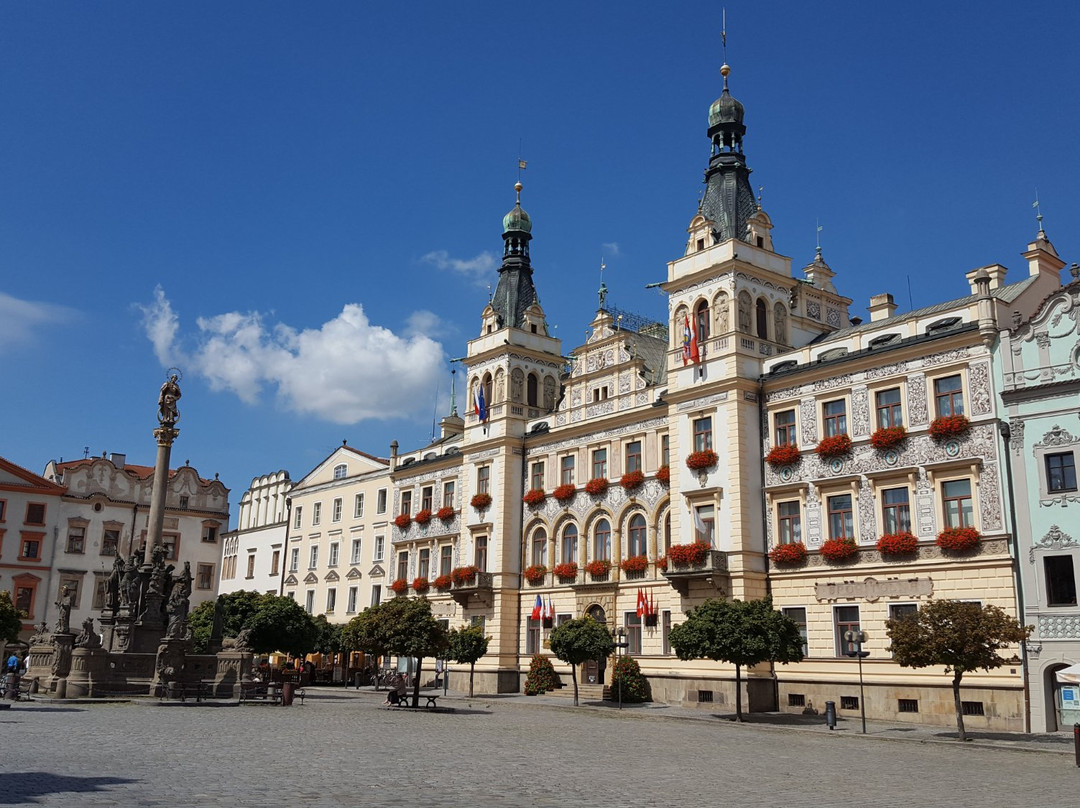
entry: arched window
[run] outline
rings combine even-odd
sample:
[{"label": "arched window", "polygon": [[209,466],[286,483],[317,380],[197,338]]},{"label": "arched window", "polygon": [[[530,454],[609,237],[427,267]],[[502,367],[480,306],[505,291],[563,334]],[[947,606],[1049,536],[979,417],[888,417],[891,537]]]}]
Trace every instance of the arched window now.
[{"label": "arched window", "polygon": [[596,524],[594,533],[593,552],[593,560],[609,560],[611,555],[611,533],[610,524],[607,519],[601,518]]},{"label": "arched window", "polygon": [[563,529],[561,547],[561,554],[560,559],[562,563],[576,562],[577,558],[578,536],[578,529],[576,525],[571,523]]},{"label": "arched window", "polygon": [[629,522],[628,537],[628,557],[647,555],[646,528],[646,522],[644,516],[639,513],[634,515]]},{"label": "arched window", "polygon": [[787,310],[783,303],[777,302],[774,306],[774,326],[775,342],[781,345],[788,345],[787,334]]},{"label": "arched window", "polygon": [[756,303],[756,330],[757,336],[761,339],[768,339],[767,310],[767,305],[764,300],[759,298]]},{"label": "arched window", "polygon": [[484,375],[482,383],[485,403],[489,408],[493,402],[493,380],[490,373]]},{"label": "arched window", "polygon": [[543,528],[539,528],[534,533],[532,539],[531,564],[547,566],[547,536],[546,532]]},{"label": "arched window", "polygon": [[534,373],[529,373],[527,380],[527,397],[526,399],[528,406],[534,407],[538,406],[539,387],[538,382],[538,376]]},{"label": "arched window", "polygon": [[710,325],[711,317],[709,307],[707,301],[703,300],[696,305],[694,318],[697,335],[699,341],[706,339],[710,336]]},{"label": "arched window", "polygon": [[347,475],[347,464],[339,464],[334,467],[333,474],[333,479],[336,480],[345,478]]},{"label": "arched window", "polygon": [[670,550],[671,544],[671,515],[670,512],[665,516],[664,525],[664,530],[663,545],[665,554]]}]

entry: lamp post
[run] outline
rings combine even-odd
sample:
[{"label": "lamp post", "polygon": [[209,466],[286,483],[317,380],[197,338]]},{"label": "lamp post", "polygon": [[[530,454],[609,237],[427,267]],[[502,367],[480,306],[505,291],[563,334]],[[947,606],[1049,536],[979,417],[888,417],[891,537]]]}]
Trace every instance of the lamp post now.
[{"label": "lamp post", "polygon": [[626,635],[625,627],[619,626],[616,631],[617,641],[615,644],[616,650],[616,662],[615,671],[618,681],[617,690],[618,688],[618,701],[619,709],[622,710],[622,673],[619,667],[618,663],[621,657],[622,649],[628,648],[629,644],[625,639]]},{"label": "lamp post", "polygon": [[866,734],[864,685],[862,661],[870,653],[862,650],[862,646],[866,638],[865,632],[859,630],[846,631],[844,637],[850,650],[845,655],[858,659],[860,690],[860,708],[862,728],[862,733]]}]

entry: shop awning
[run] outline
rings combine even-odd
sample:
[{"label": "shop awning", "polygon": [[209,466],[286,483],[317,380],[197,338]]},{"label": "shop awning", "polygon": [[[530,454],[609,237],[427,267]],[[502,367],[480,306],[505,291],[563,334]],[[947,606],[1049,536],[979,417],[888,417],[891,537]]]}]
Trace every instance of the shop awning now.
[{"label": "shop awning", "polygon": [[1060,683],[1080,684],[1080,664],[1075,664],[1056,672],[1057,681]]}]

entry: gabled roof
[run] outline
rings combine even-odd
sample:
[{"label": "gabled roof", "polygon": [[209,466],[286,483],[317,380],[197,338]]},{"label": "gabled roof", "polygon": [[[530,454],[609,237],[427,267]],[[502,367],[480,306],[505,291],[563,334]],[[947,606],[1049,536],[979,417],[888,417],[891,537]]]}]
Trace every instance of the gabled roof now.
[{"label": "gabled roof", "polygon": [[25,490],[29,492],[62,495],[66,489],[0,456],[0,488],[7,490]]},{"label": "gabled roof", "polygon": [[[96,457],[91,457],[72,461],[58,462],[55,467],[58,473],[62,474],[68,470],[88,466],[100,461],[111,463],[118,470],[142,480],[153,479],[155,467],[127,463],[122,467],[116,467],[112,461],[106,458]],[[200,477],[198,481],[208,485],[215,481]],[[169,469],[169,478],[174,477],[180,469]]]}]

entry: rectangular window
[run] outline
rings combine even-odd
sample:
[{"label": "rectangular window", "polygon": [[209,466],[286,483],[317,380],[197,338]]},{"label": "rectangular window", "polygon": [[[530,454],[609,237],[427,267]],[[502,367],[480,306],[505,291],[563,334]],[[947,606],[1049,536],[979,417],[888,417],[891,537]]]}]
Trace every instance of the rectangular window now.
[{"label": "rectangular window", "polygon": [[660,439],[660,455],[661,465],[666,466],[670,466],[670,436],[667,434],[663,434]]},{"label": "rectangular window", "polygon": [[714,544],[715,530],[715,506],[711,505],[694,506],[693,511],[695,531],[695,541],[705,543],[711,546]]},{"label": "rectangular window", "polygon": [[530,485],[531,489],[544,489],[544,462],[536,462],[531,464]]},{"label": "rectangular window", "polygon": [[890,619],[897,620],[909,617],[918,613],[918,604],[910,603],[905,604],[889,604],[888,614]]},{"label": "rectangular window", "polygon": [[312,526],[317,526],[321,524],[321,501],[313,504],[312,521]]},{"label": "rectangular window", "polygon": [[376,584],[371,586],[371,606],[379,606],[381,602],[381,585]]},{"label": "rectangular window", "polygon": [[876,404],[877,424],[878,428],[895,428],[903,425],[900,388],[895,388],[876,392]]},{"label": "rectangular window", "polygon": [[962,379],[960,375],[954,375],[934,380],[935,411],[937,416],[951,416],[964,414]]},{"label": "rectangular window", "polygon": [[703,417],[694,420],[692,425],[693,431],[693,448],[695,452],[709,450],[713,448],[712,435],[712,421],[711,417]]},{"label": "rectangular window", "polygon": [[46,505],[42,503],[27,503],[25,519],[25,524],[32,525],[45,525]]},{"label": "rectangular window", "polygon": [[103,532],[101,550],[101,555],[108,555],[113,556],[117,555],[120,538],[120,530],[111,528],[105,528]]},{"label": "rectangular window", "polygon": [[360,564],[361,562],[362,539],[357,538],[352,540],[351,545],[350,564],[355,565]]},{"label": "rectangular window", "polygon": [[330,543],[329,548],[328,566],[333,567],[338,566],[339,560],[339,542],[335,541]]},{"label": "rectangular window", "polygon": [[290,555],[290,564],[289,571],[294,573],[298,571],[299,567],[300,548],[292,548]]},{"label": "rectangular window", "polygon": [[196,582],[196,588],[203,590],[208,590],[213,588],[214,576],[214,564],[203,564],[201,563],[197,565]]},{"label": "rectangular window", "polygon": [[[21,542],[19,560],[26,560],[35,561],[40,560],[41,541],[38,539],[23,539]],[[33,534],[37,536],[42,534]]]},{"label": "rectangular window", "polygon": [[343,502],[342,498],[336,498],[333,500],[332,513],[332,522],[341,522],[343,507]]},{"label": "rectangular window", "polygon": [[35,591],[34,587],[24,586],[16,586],[14,605],[17,610],[31,616],[33,615],[33,602]]},{"label": "rectangular window", "polygon": [[794,408],[780,412],[777,412],[774,416],[774,427],[775,445],[780,446],[797,444],[796,432],[796,416]]},{"label": "rectangular window", "polygon": [[412,501],[412,491],[403,491],[401,494],[401,501],[400,514],[407,515],[411,515]]},{"label": "rectangular window", "polygon": [[487,572],[488,548],[488,536],[477,536],[475,542],[475,554],[474,565],[482,572]]},{"label": "rectangular window", "polygon": [[179,534],[163,534],[162,539],[162,544],[164,548],[166,560],[172,561],[177,560],[178,556]]},{"label": "rectangular window", "polygon": [[256,558],[256,553],[248,553],[246,578],[250,579],[254,578]]},{"label": "rectangular window", "polygon": [[909,496],[909,490],[905,487],[885,489],[882,492],[882,505],[884,533],[892,534],[911,531]]},{"label": "rectangular window", "polygon": [[560,458],[560,485],[574,485],[575,459],[573,455],[570,455]]},{"label": "rectangular window", "polygon": [[354,495],[354,518],[362,518],[364,514],[364,493],[359,493]]},{"label": "rectangular window", "polygon": [[279,573],[280,555],[281,551],[276,549],[272,553],[272,558],[270,575],[276,575]]},{"label": "rectangular window", "polygon": [[826,402],[822,406],[824,436],[829,437],[847,434],[846,413],[846,400],[840,399]]},{"label": "rectangular window", "polygon": [[421,503],[420,510],[432,510],[433,500],[433,486],[424,486],[421,491]]},{"label": "rectangular window", "polygon": [[108,577],[100,573],[95,573],[94,592],[91,609],[98,610],[104,609],[108,587]]},{"label": "rectangular window", "polygon": [[642,652],[642,618],[635,612],[626,612],[624,615],[625,637],[628,647],[623,649],[625,654],[640,656]]},{"label": "rectangular window", "polygon": [[302,506],[297,506],[294,513],[294,523],[293,525],[294,529],[299,529],[302,525]]},{"label": "rectangular window", "polygon": [[62,575],[60,578],[57,592],[59,601],[59,596],[65,587],[68,589],[68,597],[73,610],[80,609],[81,582],[81,577],[73,575]]},{"label": "rectangular window", "polygon": [[561,556],[561,562],[564,563],[576,562],[578,550],[578,535],[576,527],[571,523],[563,531],[561,547],[562,551]]},{"label": "rectangular window", "polygon": [[778,541],[782,544],[801,542],[801,514],[800,503],[797,499],[792,501],[782,502],[777,504],[778,524]]},{"label": "rectangular window", "polygon": [[310,614],[314,613],[314,608],[315,594],[314,590],[308,590],[306,593],[305,610]]},{"label": "rectangular window", "polygon": [[6,500],[0,499],[0,523],[5,522],[6,510]]},{"label": "rectangular window", "polygon": [[202,537],[202,541],[206,543],[215,543],[217,540],[217,532],[218,526],[215,524],[208,524],[203,526]]},{"label": "rectangular window", "polygon": [[1047,588],[1047,602],[1049,606],[1077,606],[1077,601],[1075,576],[1072,556],[1067,555],[1047,556],[1044,560]]},{"label": "rectangular window", "polygon": [[802,639],[802,651],[804,657],[808,656],[808,644],[807,615],[805,607],[787,607],[781,609],[782,614],[792,620],[798,627],[800,635]]},{"label": "rectangular window", "polygon": [[1049,492],[1077,491],[1075,463],[1073,452],[1045,454],[1047,486]]},{"label": "rectangular window", "polygon": [[318,564],[318,546],[311,546],[309,553],[309,569],[315,569]]},{"label": "rectangular window", "polygon": [[598,449],[593,451],[592,456],[592,479],[607,477],[607,449]]},{"label": "rectangular window", "polygon": [[85,536],[86,528],[82,525],[73,525],[69,527],[66,552],[73,554],[80,554],[84,553],[85,545]]},{"label": "rectangular window", "polygon": [[828,497],[829,539],[849,539],[854,538],[852,503],[852,498],[850,494]]},{"label": "rectangular window", "polygon": [[[600,519],[596,524],[594,529],[593,544],[593,552],[592,556],[594,560],[610,560],[611,556],[611,535],[610,524],[607,519]],[[632,548],[628,555],[638,555]],[[534,546],[534,558],[536,554]]]},{"label": "rectangular window", "polygon": [[541,624],[540,620],[530,617],[526,617],[526,653],[531,654],[536,654],[540,652],[541,648]]},{"label": "rectangular window", "polygon": [[428,578],[430,574],[430,548],[419,549],[417,577]]},{"label": "rectangular window", "polygon": [[945,525],[950,528],[973,527],[973,503],[971,493],[971,481],[966,479],[943,482],[942,489]]},{"label": "rectangular window", "polygon": [[387,505],[387,489],[383,488],[377,492],[377,514],[382,514],[386,513]]},{"label": "rectangular window", "polygon": [[330,614],[334,613],[336,606],[336,588],[331,588],[327,590],[326,609],[326,613]]},{"label": "rectangular window", "polygon": [[450,508],[454,508],[455,492],[455,481],[448,481],[443,484],[443,498],[442,507]]},{"label": "rectangular window", "polygon": [[642,445],[641,441],[632,441],[626,445],[626,459],[624,473],[639,471],[643,470],[642,455]]},{"label": "rectangular window", "polygon": [[452,569],[453,551],[453,547],[450,545],[446,545],[440,548],[440,575],[449,575]]},{"label": "rectangular window", "polygon": [[847,631],[860,631],[859,609],[857,605],[834,606],[834,621],[836,656],[845,656],[848,649],[844,637]]},{"label": "rectangular window", "polygon": [[384,559],[385,537],[381,535],[376,535],[374,541],[375,542],[374,549],[374,556],[373,561],[378,562],[382,562]]},{"label": "rectangular window", "polygon": [[409,555],[408,551],[403,551],[398,553],[397,574],[397,579],[406,579],[408,576],[408,567]]},{"label": "rectangular window", "polygon": [[179,496],[179,509],[185,510],[189,508],[189,496]]},{"label": "rectangular window", "polygon": [[481,466],[477,469],[477,493],[490,493],[490,479],[491,467],[487,465]]},{"label": "rectangular window", "polygon": [[352,586],[348,588],[347,605],[347,613],[355,613],[357,609],[358,591],[358,587]]}]

